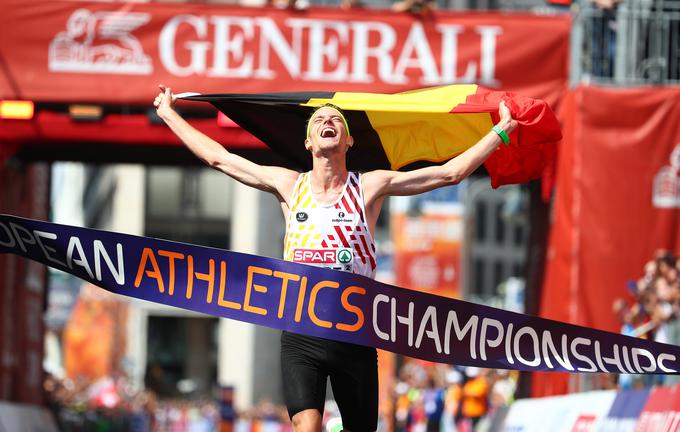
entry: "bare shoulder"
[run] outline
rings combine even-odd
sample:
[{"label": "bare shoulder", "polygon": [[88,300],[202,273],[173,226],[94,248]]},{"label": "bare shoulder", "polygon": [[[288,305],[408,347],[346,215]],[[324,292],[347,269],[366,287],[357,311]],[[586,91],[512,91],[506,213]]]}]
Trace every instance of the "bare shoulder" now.
[{"label": "bare shoulder", "polygon": [[364,193],[364,197],[367,202],[371,202],[381,197],[385,194],[386,187],[390,182],[393,175],[394,171],[384,170],[374,170],[362,174],[362,185]]},{"label": "bare shoulder", "polygon": [[364,186],[369,185],[375,186],[375,185],[383,183],[390,180],[394,172],[389,170],[372,170],[374,171],[369,171],[362,174],[362,177]]},{"label": "bare shoulder", "polygon": [[273,187],[283,201],[288,202],[296,182],[299,176],[299,172],[287,168],[275,166],[262,167],[267,170]]},{"label": "bare shoulder", "polygon": [[299,176],[299,172],[288,168],[277,166],[267,166],[266,169],[270,170],[270,175],[278,180],[283,181],[290,181],[295,182]]}]

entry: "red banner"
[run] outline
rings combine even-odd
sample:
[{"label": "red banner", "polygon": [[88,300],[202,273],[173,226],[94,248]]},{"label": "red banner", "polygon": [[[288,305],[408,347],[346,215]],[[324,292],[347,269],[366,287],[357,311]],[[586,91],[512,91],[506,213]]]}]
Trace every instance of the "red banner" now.
[{"label": "red banner", "polygon": [[680,427],[680,387],[676,386],[670,387],[657,387],[652,390],[635,426],[635,432],[668,432],[677,431]]},{"label": "red banner", "polygon": [[680,88],[615,89],[580,87],[568,96],[563,104],[564,138],[559,150],[555,215],[548,252],[546,274],[540,314],[544,317],[617,332],[622,325],[612,310],[613,299],[627,296],[626,282],[643,276],[645,263],[653,258],[658,248],[680,253],[680,104]]},{"label": "red banner", "polygon": [[195,4],[123,3],[39,0],[30,2],[11,0],[4,3],[0,23],[0,54],[5,63],[0,76],[0,99],[24,98],[38,101],[148,104],[156,83],[162,82],[180,91],[192,90],[207,93],[324,90],[392,93],[415,88],[456,83],[477,83],[486,87],[513,91],[554,104],[566,89],[568,74],[568,53],[570,22],[569,16],[534,16],[529,14],[457,13],[441,12],[425,17],[379,10],[343,11],[331,8],[316,8],[300,11]]}]

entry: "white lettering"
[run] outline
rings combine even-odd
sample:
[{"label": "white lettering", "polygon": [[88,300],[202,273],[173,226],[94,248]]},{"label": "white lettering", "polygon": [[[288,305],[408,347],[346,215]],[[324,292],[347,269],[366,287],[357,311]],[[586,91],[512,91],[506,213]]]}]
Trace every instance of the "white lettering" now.
[{"label": "white lettering", "polygon": [[582,345],[591,346],[591,340],[586,338],[578,337],[572,340],[570,347],[572,354],[575,358],[584,362],[590,366],[588,368],[580,367],[577,368],[578,371],[587,372],[594,372],[598,370],[595,365],[590,358],[586,356],[581,354],[577,350],[577,346]]},{"label": "white lettering", "polygon": [[[66,262],[68,267],[72,270],[74,269],[73,266],[74,263],[84,268],[87,272],[90,278],[93,278],[93,274],[90,266],[85,255],[79,238],[74,236],[69,238],[69,243],[67,249],[67,260]],[[79,256],[74,260],[73,255],[76,250]]]},{"label": "white lettering", "polygon": [[[368,74],[368,59],[372,57],[376,59],[378,63],[378,74],[381,80],[388,83],[396,83],[392,77],[393,67],[393,61],[390,54],[396,43],[396,33],[394,29],[387,24],[378,22],[352,22],[351,27],[354,33],[353,54],[352,53],[353,65],[350,80],[352,82],[369,83],[374,81],[373,76]],[[377,31],[379,42],[377,46],[369,47],[369,42],[370,34]]]},{"label": "white lettering", "polygon": [[101,267],[101,259],[103,257],[110,272],[118,285],[123,286],[125,285],[124,263],[122,244],[118,243],[116,244],[118,267],[115,267],[110,257],[103,244],[100,240],[94,240],[94,258],[96,279],[102,282]]},{"label": "white lettering", "polygon": [[481,60],[480,83],[487,86],[500,87],[500,82],[495,78],[496,62],[496,40],[498,35],[502,34],[502,28],[498,26],[477,26],[476,30],[481,36]]},{"label": "white lettering", "polygon": [[414,324],[413,320],[414,310],[414,302],[409,302],[408,312],[408,316],[401,316],[397,315],[397,319],[399,323],[407,326],[408,330],[408,338],[407,342],[409,347],[413,346],[413,328]]},{"label": "white lettering", "polygon": [[[426,311],[421,321],[415,345],[416,348],[420,348],[420,347],[424,333],[435,342],[435,348],[438,353],[441,353],[441,344],[438,329],[436,317],[436,308],[433,306],[429,306]],[[426,330],[428,323],[430,324],[431,330]]]},{"label": "white lettering", "polygon": [[373,308],[372,319],[374,331],[381,339],[386,341],[390,339],[390,335],[379,328],[377,319],[379,315],[378,310],[378,305],[381,303],[385,303],[389,302],[389,297],[383,294],[379,294],[374,297],[373,303]]},{"label": "white lettering", "polygon": [[474,82],[476,71],[476,64],[473,60],[468,63],[465,73],[460,78],[457,78],[458,42],[458,35],[463,32],[463,27],[459,25],[438,25],[437,28],[442,34],[441,63],[441,81],[443,84],[460,82],[463,83],[469,83]]},{"label": "white lettering", "polygon": [[[31,245],[35,245],[36,241],[30,231],[23,227],[12,222],[8,222],[13,233],[17,243],[18,243],[22,251],[25,253],[27,252],[26,243]],[[22,238],[19,231],[27,236]]]},{"label": "white lettering", "polygon": [[404,84],[408,82],[405,72],[407,68],[419,68],[422,72],[421,84],[432,85],[439,83],[439,78],[435,61],[422,25],[416,21],[412,26],[394,70],[393,83],[398,84]]},{"label": "white lettering", "polygon": [[445,334],[444,351],[446,355],[450,354],[450,338],[451,326],[453,325],[456,337],[461,342],[468,332],[470,333],[470,354],[473,359],[476,359],[476,337],[478,321],[478,316],[474,315],[470,318],[462,329],[459,324],[456,312],[454,311],[449,311],[445,328]]},{"label": "white lettering", "polygon": [[[339,53],[340,44],[347,45],[349,38],[349,30],[346,24],[338,21],[320,20],[309,21],[310,30],[309,39],[309,67],[307,73],[303,75],[303,79],[315,81],[345,81],[348,74],[348,59],[345,57],[340,58]],[[324,73],[324,69],[325,59],[332,66],[336,66],[334,70]],[[325,40],[327,34],[328,40]]]},{"label": "white lettering", "polygon": [[47,246],[43,243],[42,238],[54,240],[58,237],[55,233],[51,233],[35,230],[34,229],[33,233],[37,242],[41,249],[46,259],[51,262],[65,267],[65,263],[51,256],[48,252],[55,253],[57,252],[54,248]]},{"label": "white lettering", "polygon": [[[497,347],[501,344],[504,335],[503,326],[501,322],[497,320],[489,318],[483,318],[481,325],[480,334],[480,358],[483,360],[487,360],[486,353],[486,345],[492,348]],[[487,339],[487,330],[489,326],[495,327],[497,330],[497,334],[495,339],[491,340]]]},{"label": "white lettering", "polygon": [[[215,28],[215,45],[213,55],[213,67],[208,72],[208,76],[215,77],[244,78],[252,76],[253,68],[253,56],[251,52],[244,52],[244,44],[246,40],[251,41],[254,36],[254,28],[252,19],[239,17],[223,17],[219,16],[210,18]],[[241,64],[237,67],[232,67],[230,61],[233,57],[234,64]],[[230,32],[231,28],[239,28],[241,31]]]},{"label": "white lettering", "polygon": [[[633,358],[633,362],[637,370],[641,372],[654,372],[657,368],[656,364],[656,360],[651,352],[643,348],[635,347],[631,349],[631,354]],[[645,367],[640,365],[639,358],[641,355],[649,360],[649,366]]]},{"label": "white lettering", "polygon": [[276,53],[278,58],[292,78],[299,78],[301,69],[302,33],[303,26],[307,20],[295,19],[285,21],[293,25],[293,33],[292,41],[290,45],[286,43],[286,39],[272,19],[268,18],[256,18],[256,22],[260,28],[259,67],[256,69],[254,77],[261,79],[276,79],[276,73],[270,68],[269,59],[270,47]]},{"label": "white lettering", "polygon": [[16,241],[12,235],[11,234],[10,230],[5,224],[0,222],[0,226],[4,231],[6,235],[8,240],[6,242],[1,240],[0,241],[0,246],[11,248],[12,248],[16,245]]},{"label": "white lettering", "polygon": [[668,360],[671,361],[676,361],[676,356],[671,354],[663,353],[659,355],[657,359],[657,363],[659,367],[663,372],[673,373],[678,371],[675,369],[670,368],[664,365],[664,361]]},{"label": "white lettering", "polygon": [[198,38],[205,38],[207,35],[207,25],[205,20],[192,15],[178,15],[170,20],[162,29],[159,36],[159,53],[160,59],[165,68],[171,73],[178,76],[188,76],[194,74],[204,74],[206,67],[206,53],[210,46],[210,42],[189,41],[184,45],[190,52],[190,61],[189,65],[183,67],[178,64],[175,54],[176,38],[178,27],[182,24],[186,23],[194,29]]},{"label": "white lettering", "polygon": [[544,330],[542,341],[542,348],[544,360],[548,367],[552,369],[553,365],[551,361],[551,356],[564,368],[573,371],[574,369],[569,359],[567,347],[567,336],[563,334],[561,338],[561,346],[562,356],[559,355],[552,339],[552,335],[549,330]]},{"label": "white lettering", "polygon": [[[538,336],[537,332],[532,327],[525,326],[518,330],[515,336],[513,348],[515,356],[520,362],[533,367],[540,365],[541,361]],[[526,334],[531,338],[531,347],[533,350],[534,360],[528,360],[524,358],[521,352],[521,337]]]}]

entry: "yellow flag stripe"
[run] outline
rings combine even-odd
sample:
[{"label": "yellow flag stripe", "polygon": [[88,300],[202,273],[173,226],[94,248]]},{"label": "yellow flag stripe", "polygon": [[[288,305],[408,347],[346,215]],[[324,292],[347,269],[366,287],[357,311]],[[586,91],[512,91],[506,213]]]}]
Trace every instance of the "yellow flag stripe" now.
[{"label": "yellow flag stripe", "polygon": [[389,161],[392,169],[398,169],[416,161],[427,160],[433,162],[440,162],[450,159],[473,145],[492,128],[493,124],[489,113],[460,114],[454,115],[448,113],[440,114],[396,113],[369,112],[368,117],[374,129],[378,134],[384,151]]},{"label": "yellow flag stripe", "polygon": [[477,85],[472,84],[468,85],[445,86],[392,94],[336,92],[332,98],[312,98],[301,106],[317,107],[326,103],[331,103],[345,110],[365,111],[368,113],[373,111],[447,113],[460,104],[465,102],[467,97],[477,91]]}]

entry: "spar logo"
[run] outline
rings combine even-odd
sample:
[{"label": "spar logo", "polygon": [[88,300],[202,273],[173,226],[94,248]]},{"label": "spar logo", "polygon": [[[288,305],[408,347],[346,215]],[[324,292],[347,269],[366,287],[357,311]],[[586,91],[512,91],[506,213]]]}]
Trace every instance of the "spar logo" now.
[{"label": "spar logo", "polygon": [[334,264],[338,263],[345,264],[351,263],[353,259],[353,252],[349,249],[295,249],[293,252],[293,261],[295,262],[309,264]]},{"label": "spar logo", "polygon": [[670,154],[669,159],[670,164],[660,168],[654,178],[652,199],[654,208],[680,208],[680,143],[678,143]]},{"label": "spar logo", "polygon": [[293,261],[295,262],[309,264],[335,264],[336,260],[337,254],[335,249],[295,249],[293,253]]},{"label": "spar logo", "polygon": [[131,32],[150,21],[151,15],[147,13],[117,12],[93,12],[82,7],[72,13],[66,23],[66,30],[58,33],[50,43],[48,59],[48,70],[55,72],[101,73],[140,75],[150,75],[153,71],[151,58],[144,53],[141,43]]}]

